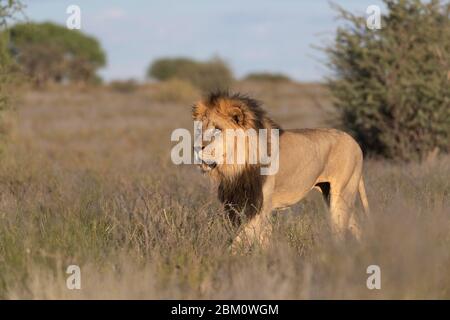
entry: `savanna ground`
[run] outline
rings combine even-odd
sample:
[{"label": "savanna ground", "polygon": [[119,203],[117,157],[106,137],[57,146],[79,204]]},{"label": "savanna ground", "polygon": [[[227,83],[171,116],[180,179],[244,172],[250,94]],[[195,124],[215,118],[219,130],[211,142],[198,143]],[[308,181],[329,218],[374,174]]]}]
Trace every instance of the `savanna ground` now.
[{"label": "savanna ground", "polygon": [[[196,96],[177,90],[182,96],[179,102],[170,102],[170,90],[149,86],[129,92],[119,92],[106,88],[77,90],[57,87],[39,91],[26,91],[17,103],[9,141],[1,156],[0,167],[0,298],[49,298],[53,299],[102,298],[197,298],[242,299],[385,298],[450,298],[450,157],[443,156],[427,163],[396,164],[369,158],[365,164],[365,180],[373,217],[361,242],[334,242],[328,226],[326,209],[318,194],[313,194],[298,205],[273,217],[275,231],[272,246],[265,251],[258,250],[246,255],[230,255],[228,249],[229,239],[233,236],[210,184],[194,166],[175,166],[170,159],[170,134],[176,127],[192,128],[190,106]],[[325,126],[332,124],[334,114],[327,91],[317,85],[240,83],[237,88],[264,101],[269,114],[286,128]],[[81,290],[67,290],[65,269],[72,264],[81,266]],[[381,268],[381,290],[368,290],[366,268],[373,263]]]}]

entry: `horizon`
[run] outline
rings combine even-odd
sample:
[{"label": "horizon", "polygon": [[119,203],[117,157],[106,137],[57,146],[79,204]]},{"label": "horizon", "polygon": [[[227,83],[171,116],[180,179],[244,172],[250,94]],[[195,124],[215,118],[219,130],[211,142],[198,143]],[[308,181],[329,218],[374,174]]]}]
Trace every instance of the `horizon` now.
[{"label": "horizon", "polygon": [[[332,73],[325,67],[326,55],[319,48],[333,41],[338,24],[336,12],[329,1],[322,0],[308,3],[288,0],[281,4],[272,0],[252,0],[242,3],[233,0],[227,3],[213,3],[202,0],[177,3],[173,0],[160,3],[153,1],[136,0],[129,2],[114,0],[107,3],[96,0],[64,0],[60,1],[48,0],[31,1],[25,0],[25,14],[30,21],[42,22],[47,21],[65,25],[67,17],[66,8],[73,3],[81,8],[81,32],[94,36],[98,39],[107,56],[107,65],[97,73],[106,81],[134,79],[138,81],[146,80],[145,74],[150,64],[156,59],[164,57],[185,57],[203,61],[219,56],[229,65],[235,77],[239,79],[250,73],[258,72],[282,73],[299,82],[321,82]],[[369,5],[376,4],[383,8],[381,0],[341,0],[334,3],[355,13],[363,14]],[[292,36],[293,30],[298,32],[295,37]],[[296,41],[296,37],[302,40]]]}]

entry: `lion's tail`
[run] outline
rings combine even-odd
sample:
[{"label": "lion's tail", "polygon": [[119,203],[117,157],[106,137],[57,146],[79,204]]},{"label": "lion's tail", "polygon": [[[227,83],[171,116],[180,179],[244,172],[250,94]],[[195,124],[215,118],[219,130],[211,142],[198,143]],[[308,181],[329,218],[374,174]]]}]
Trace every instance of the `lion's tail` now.
[{"label": "lion's tail", "polygon": [[370,213],[369,205],[368,201],[364,184],[363,178],[361,175],[361,180],[360,178],[358,189],[361,201],[365,212],[368,217]]}]

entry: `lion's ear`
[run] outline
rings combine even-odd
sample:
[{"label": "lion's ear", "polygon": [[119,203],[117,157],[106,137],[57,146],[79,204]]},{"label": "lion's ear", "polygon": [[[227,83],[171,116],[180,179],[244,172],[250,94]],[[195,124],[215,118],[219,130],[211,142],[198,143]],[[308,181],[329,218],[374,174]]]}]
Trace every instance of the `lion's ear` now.
[{"label": "lion's ear", "polygon": [[237,106],[235,106],[229,111],[229,115],[232,120],[233,121],[237,124],[243,126],[245,122],[245,115],[241,107]]}]

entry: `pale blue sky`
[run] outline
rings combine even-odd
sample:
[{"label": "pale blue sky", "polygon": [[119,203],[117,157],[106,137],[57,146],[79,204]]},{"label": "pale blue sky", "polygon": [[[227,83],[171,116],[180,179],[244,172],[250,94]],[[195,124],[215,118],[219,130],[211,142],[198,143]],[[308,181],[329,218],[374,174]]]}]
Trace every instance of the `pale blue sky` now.
[{"label": "pale blue sky", "polygon": [[[52,21],[64,24],[67,18],[66,8],[73,3],[81,7],[82,30],[97,37],[108,55],[108,66],[99,72],[106,80],[134,78],[143,79],[149,63],[156,58],[164,56],[186,56],[198,59],[207,59],[217,54],[225,59],[239,78],[249,72],[260,71],[282,72],[300,81],[319,81],[329,73],[320,61],[324,61],[324,55],[313,47],[331,41],[339,21],[335,20],[336,14],[327,0],[237,0],[218,1],[206,0],[167,0],[163,1],[141,0],[24,0],[27,5],[26,14],[30,20],[41,21]],[[381,0],[336,0],[332,2],[362,15],[370,4],[381,5]]]}]

